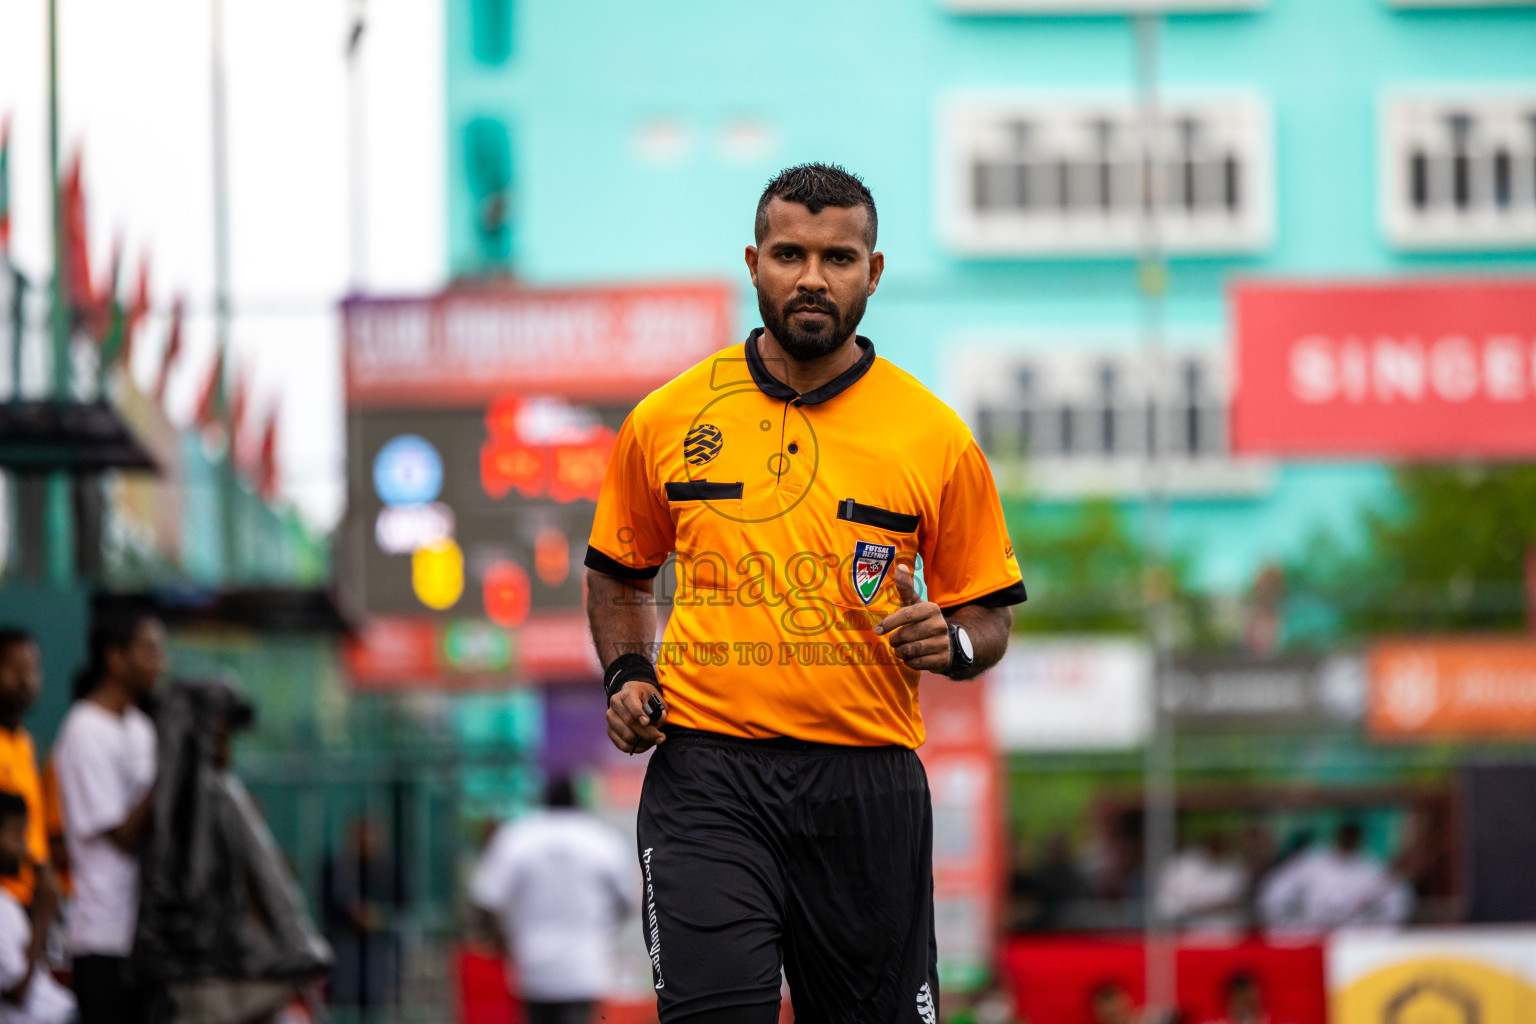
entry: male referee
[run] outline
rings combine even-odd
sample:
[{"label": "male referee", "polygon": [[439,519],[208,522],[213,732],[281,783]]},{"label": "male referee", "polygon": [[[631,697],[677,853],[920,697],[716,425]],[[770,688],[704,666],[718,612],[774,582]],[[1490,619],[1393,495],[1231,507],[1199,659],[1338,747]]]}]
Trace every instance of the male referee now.
[{"label": "male referee", "polygon": [[[1026,599],[988,464],[962,420],[911,376],[882,359],[856,329],[883,272],[874,200],[859,178],[834,165],[810,164],[785,170],[766,187],[756,209],[755,242],[744,252],[764,324],[745,341],[698,364],[644,399],[621,427],[608,467],[586,556],[589,618],[609,697],[608,735],[626,753],[659,747],[648,767],[638,818],[645,932],[663,1024],[769,1024],[777,1019],[782,965],[802,1022],[936,1022],[937,981],[932,906],[932,816],[926,776],[914,751],[925,739],[917,691],[920,670],[968,679],[996,663],[1005,651],[1013,605]],[[677,590],[658,653],[653,579],[671,552],[677,554]],[[919,559],[928,599],[918,596],[912,570]],[[666,703],[654,721],[643,708],[654,695]]]}]

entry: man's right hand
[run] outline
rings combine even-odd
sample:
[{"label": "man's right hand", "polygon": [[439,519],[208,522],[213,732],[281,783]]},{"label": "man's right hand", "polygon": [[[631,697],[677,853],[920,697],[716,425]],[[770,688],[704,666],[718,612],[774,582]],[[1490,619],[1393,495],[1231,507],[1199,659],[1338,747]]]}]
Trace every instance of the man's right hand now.
[{"label": "man's right hand", "polygon": [[630,679],[621,690],[610,698],[607,713],[607,725],[609,738],[619,750],[631,754],[640,753],[666,740],[659,727],[667,717],[666,709],[654,723],[642,708],[653,695],[660,697],[659,688],[641,679]]}]

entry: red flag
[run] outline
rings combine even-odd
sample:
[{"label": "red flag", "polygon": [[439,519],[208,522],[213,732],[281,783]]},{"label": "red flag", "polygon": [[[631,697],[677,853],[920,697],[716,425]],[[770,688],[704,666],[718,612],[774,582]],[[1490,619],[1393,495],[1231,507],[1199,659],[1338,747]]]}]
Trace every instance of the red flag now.
[{"label": "red flag", "polygon": [[277,456],[277,442],[279,410],[275,407],[269,414],[262,437],[259,454],[258,492],[269,501],[277,497],[279,485],[279,470]]},{"label": "red flag", "polygon": [[217,426],[223,403],[223,390],[222,383],[225,353],[221,347],[216,353],[210,374],[198,400],[194,418],[195,425],[205,430]]},{"label": "red flag", "polygon": [[89,306],[89,330],[98,343],[105,346],[115,326],[113,322],[117,309],[118,295],[123,249],[122,236],[118,235],[114,240],[107,282],[101,294],[94,297]]},{"label": "red flag", "polygon": [[169,334],[161,358],[161,365],[157,375],[154,394],[157,400],[163,405],[171,371],[180,354],[182,346],[184,308],[184,297],[177,296],[173,304]]},{"label": "red flag", "polygon": [[248,394],[247,377],[240,362],[236,360],[235,367],[231,372],[230,389],[230,415],[231,427],[230,448],[238,466],[246,461],[243,441],[245,433],[244,422],[248,410],[247,405]]},{"label": "red flag", "polygon": [[65,279],[70,306],[78,315],[95,307],[95,295],[91,282],[84,198],[81,177],[82,156],[77,152],[72,160],[63,185],[61,200],[63,205],[65,245]]}]

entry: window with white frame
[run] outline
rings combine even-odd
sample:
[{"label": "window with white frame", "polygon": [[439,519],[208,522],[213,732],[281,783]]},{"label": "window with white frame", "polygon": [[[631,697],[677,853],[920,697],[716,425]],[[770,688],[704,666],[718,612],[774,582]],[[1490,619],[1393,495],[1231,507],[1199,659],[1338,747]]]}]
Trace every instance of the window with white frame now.
[{"label": "window with white frame", "polygon": [[1046,14],[1092,12],[1112,13],[1247,10],[1263,6],[1268,0],[942,0],[945,6],[955,11],[982,13],[1031,13]]},{"label": "window with white frame", "polygon": [[1074,346],[1067,350],[1001,354],[993,347],[962,349],[956,364],[955,401],[993,465],[1002,486],[1052,495],[1133,493],[1144,486],[1148,453],[1155,447],[1162,453],[1168,486],[1178,493],[1251,494],[1268,485],[1268,465],[1232,458],[1228,441],[1230,383],[1225,354],[1220,348],[1167,351],[1161,358],[1161,385],[1154,384],[1148,355],[1137,349],[1122,350]]},{"label": "window with white frame", "polygon": [[1381,118],[1381,210],[1385,234],[1395,245],[1407,249],[1523,248],[1536,245],[1536,86],[1515,93],[1471,95],[1394,95],[1383,100]]},{"label": "window with white frame", "polygon": [[1146,211],[1156,196],[1156,232],[1168,251],[1188,253],[1253,252],[1267,245],[1272,229],[1271,143],[1268,112],[1258,97],[1239,95],[1219,98],[1165,101],[1161,106],[1151,174],[1145,174],[1140,112],[1129,95],[1104,99],[1064,98],[955,97],[940,109],[939,208],[942,234],[957,251],[980,255],[1111,255],[1136,253],[1148,230]]}]

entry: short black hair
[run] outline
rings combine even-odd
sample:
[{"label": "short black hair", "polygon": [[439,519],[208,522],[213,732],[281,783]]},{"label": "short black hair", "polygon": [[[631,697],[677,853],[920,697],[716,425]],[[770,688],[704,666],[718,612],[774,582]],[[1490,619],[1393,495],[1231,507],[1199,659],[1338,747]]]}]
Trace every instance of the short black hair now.
[{"label": "short black hair", "polygon": [[0,825],[14,817],[26,818],[29,813],[28,806],[24,798],[15,792],[0,789]]},{"label": "short black hair", "polygon": [[1108,998],[1122,994],[1128,994],[1128,990],[1125,984],[1118,980],[1105,980],[1095,984],[1090,993],[1090,1003],[1096,1003]]},{"label": "short black hair", "polygon": [[123,614],[111,614],[100,616],[93,622],[88,641],[88,662],[75,676],[72,696],[76,701],[88,697],[97,689],[105,676],[107,654],[111,651],[122,651],[132,645],[145,625],[158,622],[158,616],[146,611],[136,611]]},{"label": "short black hair", "polygon": [[33,634],[25,628],[13,626],[0,626],[0,656],[7,654],[15,647],[36,642]]},{"label": "short black hair", "polygon": [[760,245],[768,230],[768,206],[774,198],[803,205],[814,215],[826,207],[847,208],[862,206],[867,210],[866,243],[871,253],[875,249],[878,225],[875,203],[871,193],[860,177],[837,164],[807,163],[781,170],[765,187],[756,208],[755,241]]},{"label": "short black hair", "polygon": [[564,776],[554,776],[547,781],[545,789],[544,800],[546,807],[558,809],[567,808],[574,808],[577,804],[575,789],[571,780]]}]

